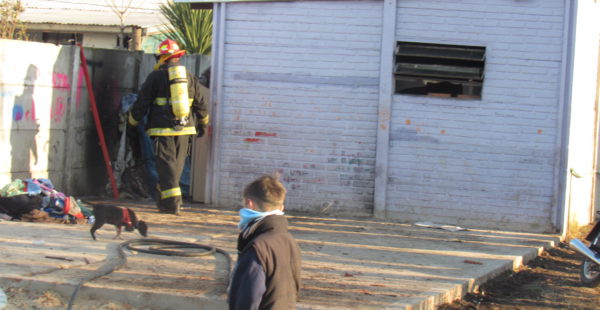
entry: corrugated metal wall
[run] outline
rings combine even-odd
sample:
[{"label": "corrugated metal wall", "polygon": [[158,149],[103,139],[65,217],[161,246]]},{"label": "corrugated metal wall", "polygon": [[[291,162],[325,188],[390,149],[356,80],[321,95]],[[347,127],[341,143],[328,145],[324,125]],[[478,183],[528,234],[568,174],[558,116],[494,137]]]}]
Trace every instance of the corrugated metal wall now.
[{"label": "corrugated metal wall", "polygon": [[514,2],[477,0],[468,3],[436,1],[398,1],[398,22],[396,26],[396,40],[480,46],[486,47],[485,73],[482,98],[478,100],[399,95],[394,95],[388,186],[388,215],[411,221],[422,220],[533,231],[548,231],[552,229],[552,216],[554,204],[557,160],[555,156],[559,133],[559,105],[565,9],[563,0]]},{"label": "corrugated metal wall", "polygon": [[[426,220],[460,225],[542,232],[560,228],[563,164],[564,106],[569,104],[565,68],[568,64],[569,9],[567,0],[495,1],[475,0],[452,2],[439,0],[423,1],[312,1],[229,3],[217,6],[223,23],[223,86],[217,93],[222,97],[221,132],[217,157],[216,200],[225,205],[237,204],[242,187],[259,174],[279,171],[290,190],[286,208],[339,213],[371,212],[377,197],[384,201],[377,211],[378,215],[409,222]],[[402,95],[379,92],[393,76],[380,76],[387,66],[393,66],[393,55],[381,55],[382,36],[391,26],[393,34],[385,40],[478,46],[487,48],[482,100]],[[388,9],[396,12],[394,25],[381,25]],[[384,137],[385,160],[376,162],[381,144],[375,137]],[[384,106],[388,94],[393,102],[389,108]]]},{"label": "corrugated metal wall", "polygon": [[299,2],[241,3],[228,6],[225,45],[223,116],[221,120],[222,135],[219,153],[218,202],[229,207],[238,203],[242,187],[261,174],[279,172],[289,189],[286,209],[370,214],[373,207],[373,183],[375,172],[375,152],[382,14],[382,1],[354,1],[341,5],[336,1],[297,1]]}]

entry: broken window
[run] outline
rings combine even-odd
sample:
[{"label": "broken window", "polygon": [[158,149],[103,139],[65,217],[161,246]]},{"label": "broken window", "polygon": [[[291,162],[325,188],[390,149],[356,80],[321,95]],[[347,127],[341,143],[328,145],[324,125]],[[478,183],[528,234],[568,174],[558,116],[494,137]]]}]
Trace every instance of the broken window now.
[{"label": "broken window", "polygon": [[396,46],[394,74],[395,82],[395,93],[402,94],[409,94],[480,99],[481,95],[484,75],[485,47],[454,45],[435,44],[399,41]]}]

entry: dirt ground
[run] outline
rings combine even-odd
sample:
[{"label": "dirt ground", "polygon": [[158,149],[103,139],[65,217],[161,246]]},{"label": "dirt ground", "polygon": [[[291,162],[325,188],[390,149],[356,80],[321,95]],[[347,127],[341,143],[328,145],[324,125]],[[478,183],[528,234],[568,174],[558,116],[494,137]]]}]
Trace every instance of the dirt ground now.
[{"label": "dirt ground", "polygon": [[[462,300],[450,305],[442,305],[440,309],[600,309],[600,288],[586,288],[579,283],[579,264],[582,258],[565,244],[560,244],[529,263],[516,272],[504,274],[482,286],[477,293],[469,294]],[[386,298],[390,301],[396,300],[402,289],[391,290],[392,282],[375,285],[358,285],[367,279],[370,272],[362,267],[363,272],[357,272],[345,263],[331,264],[331,270],[322,270],[316,266],[307,266],[307,275],[303,289],[303,300],[319,300],[323,299],[322,303],[331,302],[342,308],[353,303],[352,298],[368,299],[373,304],[385,304]],[[362,221],[363,227],[359,227],[350,221],[328,221],[324,219],[313,223],[312,219],[301,216],[295,216],[291,220],[296,228],[295,232],[304,236],[304,250],[323,256],[334,250],[332,246],[322,242],[311,241],[313,237],[318,240],[318,231],[326,229],[335,234],[336,241],[345,242],[357,233],[378,236],[383,243],[391,242],[390,236],[402,236],[409,239],[415,230],[422,230],[423,228],[397,224]],[[215,210],[186,211],[195,214],[193,218],[177,218],[186,225],[173,225],[174,218],[158,214],[154,209],[148,209],[143,206],[135,206],[137,212],[152,223],[153,233],[160,234],[165,232],[176,233],[182,236],[192,236],[200,226],[210,233],[212,243],[233,253],[235,249],[229,247],[235,243],[237,214],[233,212],[224,212]],[[69,300],[56,292],[50,291],[33,292],[13,287],[5,289],[9,304],[5,310],[47,309],[51,310],[66,309]],[[148,310],[150,309],[113,301],[78,298],[73,309],[108,310]],[[479,240],[475,233],[448,237],[446,232],[435,230],[428,230],[419,232],[420,237],[424,232],[427,238],[439,240],[442,233],[448,241],[445,246],[459,245],[470,240]],[[121,272],[113,274],[109,280],[97,280],[96,282],[118,281],[129,273],[137,270],[130,266]],[[100,236],[101,240],[113,237],[114,231],[108,226]],[[352,256],[351,249],[344,246],[342,256]],[[198,270],[208,281],[212,274],[203,275],[204,270]],[[392,261],[381,252],[381,260]],[[463,242],[455,242],[458,236],[463,237]],[[210,261],[206,266],[214,265]]]},{"label": "dirt ground", "polygon": [[[9,288],[5,293],[9,302],[9,304],[3,310],[65,310],[69,302],[56,293],[57,292],[47,291],[42,293],[34,292],[30,292],[22,289],[14,288]],[[143,308],[137,308],[130,305],[116,302],[108,302],[104,300],[88,300],[84,301],[78,300],[78,303],[73,306],[73,309],[104,310],[150,310]]]},{"label": "dirt ground", "polygon": [[437,310],[455,310],[478,309],[484,310],[511,309],[533,310],[544,309],[568,309],[591,310],[600,308],[600,286],[593,288],[583,286],[579,279],[579,266],[582,260],[582,256],[573,250],[565,243],[561,243],[556,247],[544,253],[516,271],[503,274],[485,283],[477,292],[468,294],[461,300],[440,306]]},{"label": "dirt ground", "polygon": [[[539,257],[517,271],[504,274],[488,282],[476,293],[468,294],[463,300],[440,306],[438,310],[479,309],[483,310],[502,309],[521,309],[525,310],[542,309],[598,309],[600,305],[600,287],[590,288],[582,286],[579,281],[579,267],[581,256],[572,250],[566,244],[562,243],[557,247],[546,252]],[[5,292],[11,304],[4,309],[9,310],[47,309],[52,310],[65,309],[68,301],[51,291],[40,293],[34,293],[12,288]],[[110,302],[95,300],[88,300],[83,303],[80,299],[78,304],[85,304],[85,309],[96,310],[146,310],[129,305],[116,302]],[[74,309],[82,309],[76,304]]]}]

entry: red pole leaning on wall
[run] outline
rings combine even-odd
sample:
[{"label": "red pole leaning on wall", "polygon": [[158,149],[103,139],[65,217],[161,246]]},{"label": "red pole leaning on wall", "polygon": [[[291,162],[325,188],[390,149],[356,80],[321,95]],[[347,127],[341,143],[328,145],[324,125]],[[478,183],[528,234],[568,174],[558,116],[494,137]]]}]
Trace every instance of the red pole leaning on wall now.
[{"label": "red pole leaning on wall", "polygon": [[85,56],[83,46],[79,45],[80,51],[80,55],[82,66],[83,71],[90,100],[93,116],[98,134],[106,168],[108,174],[112,189],[114,198],[118,200],[119,196],[117,187],[109,157],[101,123],[99,117],[94,94],[89,75]]}]

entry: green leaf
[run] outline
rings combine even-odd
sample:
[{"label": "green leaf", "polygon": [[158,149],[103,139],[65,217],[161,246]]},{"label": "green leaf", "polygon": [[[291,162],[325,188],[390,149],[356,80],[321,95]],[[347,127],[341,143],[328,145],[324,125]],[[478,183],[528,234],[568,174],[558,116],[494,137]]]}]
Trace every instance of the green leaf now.
[{"label": "green leaf", "polygon": [[188,53],[195,54],[201,54],[205,55],[210,54],[212,45],[212,10],[192,10],[190,3],[178,3],[168,2],[159,6],[162,13],[169,23],[163,33],[166,36],[178,42]]}]

